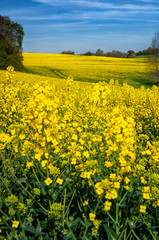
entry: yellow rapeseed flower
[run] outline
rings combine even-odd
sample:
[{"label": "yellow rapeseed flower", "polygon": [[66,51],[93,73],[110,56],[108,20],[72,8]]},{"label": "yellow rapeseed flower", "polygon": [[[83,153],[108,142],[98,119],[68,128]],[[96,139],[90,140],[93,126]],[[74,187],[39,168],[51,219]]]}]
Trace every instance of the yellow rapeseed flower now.
[{"label": "yellow rapeseed flower", "polygon": [[106,161],[105,164],[106,168],[107,166],[108,168],[113,166],[113,162]]},{"label": "yellow rapeseed flower", "polygon": [[145,193],[144,191],[143,196],[143,198],[149,200],[150,198],[150,197],[149,193]]},{"label": "yellow rapeseed flower", "polygon": [[127,185],[130,181],[131,180],[127,177],[126,178],[125,176],[124,181]]},{"label": "yellow rapeseed flower", "polygon": [[89,204],[89,200],[88,199],[84,201],[83,206],[87,206]]},{"label": "yellow rapeseed flower", "polygon": [[45,167],[46,166],[48,161],[46,160],[45,160],[41,161],[42,168],[43,167]]},{"label": "yellow rapeseed flower", "polygon": [[112,203],[113,202],[107,201],[104,203],[104,209],[105,211],[109,211],[111,207]]},{"label": "yellow rapeseed flower", "polygon": [[146,184],[148,182],[143,178],[145,177],[140,177],[141,183]]},{"label": "yellow rapeseed flower", "polygon": [[93,225],[94,225],[96,229],[98,229],[101,221],[96,219],[93,221]]},{"label": "yellow rapeseed flower", "polygon": [[12,223],[12,227],[17,228],[18,228],[19,222],[20,221],[13,221]]},{"label": "yellow rapeseed flower", "polygon": [[146,206],[142,205],[140,207],[140,211],[141,213],[145,213],[146,211]]},{"label": "yellow rapeseed flower", "polygon": [[51,178],[48,177],[45,181],[45,184],[48,186],[53,182]]},{"label": "yellow rapeseed flower", "polygon": [[84,156],[87,158],[89,158],[89,152],[88,151],[84,151],[83,153],[83,157]]},{"label": "yellow rapeseed flower", "polygon": [[63,182],[63,179],[59,178],[57,178],[56,183],[60,184],[61,186]]},{"label": "yellow rapeseed flower", "polygon": [[71,164],[74,165],[76,164],[76,158],[72,158],[71,160]]},{"label": "yellow rapeseed flower", "polygon": [[34,166],[34,164],[32,160],[31,162],[27,162],[26,167],[29,169]]},{"label": "yellow rapeseed flower", "polygon": [[119,189],[120,187],[120,183],[118,182],[114,182],[114,188],[115,188]]},{"label": "yellow rapeseed flower", "polygon": [[89,213],[89,217],[90,221],[94,221],[95,220],[96,214],[93,213]]},{"label": "yellow rapeseed flower", "polygon": [[110,174],[110,179],[113,180],[116,178],[116,174],[114,173],[112,174]]}]

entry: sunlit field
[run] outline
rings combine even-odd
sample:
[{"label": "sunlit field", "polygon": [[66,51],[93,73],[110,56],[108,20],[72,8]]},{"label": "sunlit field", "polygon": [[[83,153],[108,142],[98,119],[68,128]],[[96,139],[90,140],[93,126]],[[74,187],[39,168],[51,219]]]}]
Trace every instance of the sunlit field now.
[{"label": "sunlit field", "polygon": [[37,240],[143,240],[151,239],[155,240],[159,239],[159,117],[159,87],[148,85],[146,75],[146,59],[120,59],[101,57],[70,56],[49,54],[37,54],[25,53],[24,57],[25,73],[14,72],[13,67],[8,67],[7,71],[0,71],[0,160],[1,164],[0,179],[0,239]]},{"label": "sunlit field", "polygon": [[30,73],[38,74],[38,75],[54,77],[58,78],[65,79],[69,76],[73,76],[74,80],[87,82],[91,82],[95,83],[100,81],[104,81],[108,83],[111,79],[118,80],[120,84],[127,83],[135,87],[139,87],[144,84],[146,88],[152,86],[152,82],[148,74],[147,60],[143,58],[128,59],[120,58],[114,58],[94,56],[85,56],[58,54],[50,54],[28,53],[24,53],[24,63],[25,67],[24,71]]}]

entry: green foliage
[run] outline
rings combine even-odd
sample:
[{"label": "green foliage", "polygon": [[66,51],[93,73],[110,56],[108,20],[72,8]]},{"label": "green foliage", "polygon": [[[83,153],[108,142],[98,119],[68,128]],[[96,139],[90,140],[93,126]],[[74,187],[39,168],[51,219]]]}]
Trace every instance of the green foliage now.
[{"label": "green foliage", "polygon": [[134,51],[133,50],[129,50],[127,53],[127,58],[135,58],[136,56]]},{"label": "green foliage", "polygon": [[94,54],[97,56],[103,56],[104,55],[104,51],[100,49],[97,49],[96,53]]},{"label": "green foliage", "polygon": [[23,28],[21,25],[16,22],[11,21],[9,17],[4,17],[0,15],[0,61],[0,69],[5,69],[10,65],[14,67],[16,71],[17,70],[20,71],[23,69],[23,65],[22,60],[23,60],[22,53],[22,42],[24,33]]},{"label": "green foliage", "polygon": [[91,52],[89,51],[83,54],[85,56],[90,56],[95,55]]},{"label": "green foliage", "polygon": [[74,51],[69,50],[67,51],[62,51],[61,54],[65,54],[74,55],[75,54]]}]

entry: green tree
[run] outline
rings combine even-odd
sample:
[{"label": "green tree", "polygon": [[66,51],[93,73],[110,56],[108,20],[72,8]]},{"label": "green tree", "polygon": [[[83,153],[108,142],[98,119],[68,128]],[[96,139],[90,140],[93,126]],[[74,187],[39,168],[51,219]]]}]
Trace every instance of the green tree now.
[{"label": "green tree", "polygon": [[75,54],[74,51],[69,50],[67,51],[62,51],[61,54],[65,54],[74,55]]},{"label": "green tree", "polygon": [[5,69],[10,65],[12,65],[15,69],[16,70],[21,71],[23,68],[22,48],[22,44],[24,33],[22,25],[19,24],[19,23],[11,21],[11,20],[9,17],[0,15],[0,69]]},{"label": "green tree", "polygon": [[149,65],[150,71],[152,76],[155,81],[159,86],[159,31],[155,33],[152,39],[152,43],[151,46],[152,50],[152,54],[149,58]]},{"label": "green tree", "polygon": [[93,54],[93,53],[89,51],[83,54],[85,56],[92,56]]},{"label": "green tree", "polygon": [[97,49],[96,53],[94,54],[97,56],[103,56],[104,55],[104,51],[100,49]]},{"label": "green tree", "polygon": [[134,51],[133,50],[129,50],[127,53],[127,58],[135,58],[136,56]]}]

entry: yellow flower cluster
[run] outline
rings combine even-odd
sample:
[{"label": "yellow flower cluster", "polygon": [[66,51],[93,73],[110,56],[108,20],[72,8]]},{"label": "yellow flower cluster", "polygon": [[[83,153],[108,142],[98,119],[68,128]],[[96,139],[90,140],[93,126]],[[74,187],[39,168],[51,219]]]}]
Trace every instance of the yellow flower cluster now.
[{"label": "yellow flower cluster", "polygon": [[55,202],[51,205],[50,209],[49,214],[49,216],[55,218],[61,216],[64,206],[60,203]]},{"label": "yellow flower cluster", "polygon": [[[40,172],[46,187],[53,183],[62,185],[64,180],[69,181],[71,186],[83,189],[91,190],[102,205],[102,209],[106,212],[112,210],[115,201],[121,200],[126,193],[130,193],[137,190],[140,192],[140,204],[137,205],[138,212],[145,213],[147,205],[154,207],[159,206],[159,144],[158,140],[159,132],[159,88],[154,86],[151,90],[142,88],[136,89],[125,84],[122,86],[112,80],[109,84],[101,82],[84,86],[74,81],[72,77],[62,81],[63,87],[50,81],[36,83],[31,79],[24,83],[25,79],[20,82],[13,78],[6,85],[5,81],[0,84],[0,119],[1,123],[0,132],[0,149],[3,156],[10,151],[14,157],[13,164],[15,167],[19,164],[17,160],[21,158],[23,162],[20,166],[28,173],[35,172],[37,168]],[[62,211],[62,205],[51,205],[50,215],[55,216]],[[83,208],[90,204],[93,197],[89,196],[81,196]],[[93,223],[95,228],[99,228],[99,221],[95,219],[96,217],[95,213],[90,213],[89,218]],[[13,227],[17,228],[19,223],[14,221]]]}]

